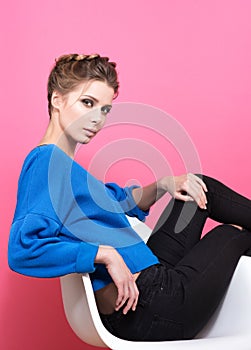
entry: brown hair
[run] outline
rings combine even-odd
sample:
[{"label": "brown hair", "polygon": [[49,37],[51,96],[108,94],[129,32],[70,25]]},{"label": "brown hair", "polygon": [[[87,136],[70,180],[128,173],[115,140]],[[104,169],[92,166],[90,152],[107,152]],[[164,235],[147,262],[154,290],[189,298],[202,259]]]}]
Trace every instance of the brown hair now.
[{"label": "brown hair", "polygon": [[56,62],[49,76],[47,88],[48,106],[49,115],[51,115],[52,110],[51,99],[53,91],[57,91],[64,95],[68,93],[83,81],[95,80],[104,81],[111,87],[114,89],[115,97],[118,95],[118,90],[119,84],[116,69],[116,63],[110,62],[108,57],[102,57],[97,54],[88,55],[68,54],[69,55],[64,55],[55,60]]}]

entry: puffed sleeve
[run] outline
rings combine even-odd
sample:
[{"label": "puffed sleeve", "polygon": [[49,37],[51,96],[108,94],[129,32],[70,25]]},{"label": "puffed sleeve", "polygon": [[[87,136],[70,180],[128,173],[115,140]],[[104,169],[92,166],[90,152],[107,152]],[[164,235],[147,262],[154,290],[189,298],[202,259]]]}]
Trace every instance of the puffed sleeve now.
[{"label": "puffed sleeve", "polygon": [[136,203],[132,194],[132,190],[141,186],[133,185],[129,187],[125,187],[123,188],[118,185],[115,183],[106,183],[105,185],[107,189],[110,193],[120,204],[124,211],[128,216],[135,217],[142,221],[145,221],[147,215],[149,215],[149,210],[144,211],[139,208]]},{"label": "puffed sleeve", "polygon": [[11,269],[19,273],[35,277],[57,277],[71,273],[95,272],[94,260],[97,253],[98,247],[89,243],[78,241],[69,241],[60,235],[60,225],[54,220],[40,214],[29,213],[22,219],[14,222],[11,228],[8,251],[8,261]]}]

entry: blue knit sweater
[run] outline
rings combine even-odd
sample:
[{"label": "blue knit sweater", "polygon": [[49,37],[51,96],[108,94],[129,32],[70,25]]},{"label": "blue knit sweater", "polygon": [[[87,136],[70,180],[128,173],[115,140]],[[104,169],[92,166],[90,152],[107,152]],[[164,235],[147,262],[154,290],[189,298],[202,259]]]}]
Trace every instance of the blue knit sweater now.
[{"label": "blue knit sweater", "polygon": [[141,210],[137,206],[132,195],[132,190],[135,186],[122,188],[114,183],[103,183],[98,180],[56,146],[51,144],[37,147],[31,151],[25,160],[19,179],[16,209],[10,233],[8,253],[9,266],[13,270],[22,274],[37,277],[56,277],[71,273],[90,273],[94,290],[98,290],[112,281],[104,265],[94,263],[99,245],[109,245],[118,250],[131,272],[135,273],[159,262],[157,258],[146,245],[130,225],[125,214],[138,217],[142,222],[148,213]]}]

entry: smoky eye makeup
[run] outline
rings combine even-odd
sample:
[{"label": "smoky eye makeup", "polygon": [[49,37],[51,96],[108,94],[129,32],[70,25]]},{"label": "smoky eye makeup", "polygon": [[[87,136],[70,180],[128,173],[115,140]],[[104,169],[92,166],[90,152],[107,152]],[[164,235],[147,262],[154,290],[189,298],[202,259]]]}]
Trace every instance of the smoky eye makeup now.
[{"label": "smoky eye makeup", "polygon": [[[90,98],[88,97],[84,97],[80,99],[82,100],[81,101],[84,105],[85,106],[89,108],[93,108],[98,102],[99,101],[94,98],[95,97]],[[112,107],[113,106],[108,104],[101,107],[101,112],[106,115],[111,111]]]},{"label": "smoky eye makeup", "polygon": [[88,98],[82,98],[81,101],[85,106],[89,107],[93,107],[94,105],[94,104],[93,100],[92,100]]},{"label": "smoky eye makeup", "polygon": [[101,112],[105,114],[107,114],[111,111],[112,107],[112,105],[105,105],[101,107]]}]

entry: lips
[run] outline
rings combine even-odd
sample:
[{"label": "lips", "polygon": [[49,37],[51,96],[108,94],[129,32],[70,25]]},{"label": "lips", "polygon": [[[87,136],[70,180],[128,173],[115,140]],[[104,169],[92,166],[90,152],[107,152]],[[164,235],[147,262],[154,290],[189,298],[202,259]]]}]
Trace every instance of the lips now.
[{"label": "lips", "polygon": [[97,131],[92,129],[83,128],[83,130],[87,132],[88,136],[94,136],[95,135]]}]

